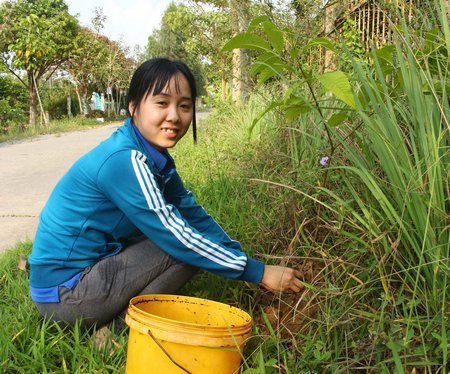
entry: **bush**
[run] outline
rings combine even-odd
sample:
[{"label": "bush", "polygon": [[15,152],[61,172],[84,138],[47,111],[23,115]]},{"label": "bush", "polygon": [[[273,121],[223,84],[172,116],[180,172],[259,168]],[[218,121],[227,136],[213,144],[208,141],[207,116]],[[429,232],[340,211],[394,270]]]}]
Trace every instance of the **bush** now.
[{"label": "bush", "polygon": [[[65,96],[60,96],[50,100],[46,107],[47,110],[51,119],[62,119],[68,117],[67,108],[67,96],[63,95]],[[76,104],[77,100],[75,97],[71,97],[71,112],[73,116],[79,114],[79,109]]]},{"label": "bush", "polygon": [[0,76],[0,133],[6,133],[15,128],[22,127],[27,123],[27,110],[28,96],[25,87],[13,77],[8,75]]},{"label": "bush", "polygon": [[0,99],[0,132],[5,133],[9,132],[15,128],[19,127],[23,127],[27,120],[26,112],[20,108],[14,107],[10,105],[10,101],[8,99]]},{"label": "bush", "polygon": [[46,85],[42,85],[39,89],[44,108],[44,110],[48,112],[50,119],[61,119],[68,118],[67,99],[70,93],[71,101],[71,112],[73,116],[79,115],[78,99],[72,95],[65,81],[56,81],[52,86]]}]

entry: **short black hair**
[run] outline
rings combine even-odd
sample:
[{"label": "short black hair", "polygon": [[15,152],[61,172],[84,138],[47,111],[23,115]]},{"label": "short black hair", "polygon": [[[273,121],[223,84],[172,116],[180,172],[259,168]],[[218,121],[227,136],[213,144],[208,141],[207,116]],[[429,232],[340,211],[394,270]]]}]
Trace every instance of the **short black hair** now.
[{"label": "short black hair", "polygon": [[[161,93],[163,89],[167,86],[171,79],[179,73],[183,74],[187,80],[190,88],[192,98],[193,112],[192,124],[194,143],[197,139],[196,126],[196,109],[195,104],[197,95],[197,91],[195,78],[188,66],[183,62],[175,60],[171,60],[166,58],[154,58],[146,61],[137,68],[132,77],[130,83],[126,103],[126,107],[128,115],[133,118],[134,113],[142,101],[151,93],[155,96]],[[129,110],[129,105],[132,101],[135,104],[132,114]],[[178,86],[177,82],[174,83]]]}]

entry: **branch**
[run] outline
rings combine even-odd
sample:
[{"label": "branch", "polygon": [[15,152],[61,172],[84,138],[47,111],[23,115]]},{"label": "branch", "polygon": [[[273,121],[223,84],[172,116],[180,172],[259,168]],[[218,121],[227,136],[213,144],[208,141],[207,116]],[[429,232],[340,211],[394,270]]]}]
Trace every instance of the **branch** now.
[{"label": "branch", "polygon": [[[57,66],[56,64],[53,70],[44,81],[44,83],[48,81],[55,72],[60,66],[62,64],[58,64]],[[42,75],[44,74],[43,72]]]},{"label": "branch", "polygon": [[28,88],[28,84],[24,82],[20,76],[16,74],[16,72],[10,68],[10,67],[5,64],[8,70],[9,71],[26,87]]}]

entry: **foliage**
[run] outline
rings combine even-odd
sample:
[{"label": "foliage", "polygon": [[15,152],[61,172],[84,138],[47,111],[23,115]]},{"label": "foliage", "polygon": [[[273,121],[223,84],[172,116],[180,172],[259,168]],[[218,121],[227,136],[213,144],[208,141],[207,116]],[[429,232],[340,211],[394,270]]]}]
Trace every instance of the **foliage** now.
[{"label": "foliage", "polygon": [[[207,90],[209,95],[220,97],[222,101],[226,98],[228,84],[232,76],[232,57],[230,53],[222,50],[222,46],[231,38],[233,21],[231,18],[230,1],[209,1],[189,0],[188,5],[180,4],[171,4],[166,10],[159,29],[149,36],[145,57],[164,56],[184,60],[193,68],[199,81],[201,95],[205,93],[204,82],[208,84]],[[311,25],[315,22],[312,16],[318,5],[310,6],[311,1],[304,5],[305,12],[303,17],[296,18],[293,13],[293,1],[278,1],[275,7],[271,2],[247,1],[237,1],[248,8],[251,16],[270,14],[271,18],[279,20],[287,26],[295,24],[296,19],[304,25],[306,22]],[[293,42],[298,43],[300,34],[292,32]],[[308,31],[313,32],[314,28],[310,27]]]},{"label": "foliage", "polygon": [[[21,82],[27,87],[30,93],[30,124],[34,126],[37,107],[37,89],[39,81],[46,73],[49,77],[63,62],[68,59],[74,47],[74,41],[78,31],[78,21],[68,13],[68,8],[63,0],[40,0],[30,1],[20,0],[14,1],[10,0],[0,4],[0,26],[2,30],[0,37],[0,59],[10,72],[16,75]],[[26,71],[27,81],[24,81],[16,72],[18,68]]]},{"label": "foliage", "polygon": [[[45,108],[48,112],[50,119],[63,119],[68,117],[68,102],[69,90],[67,86],[64,82],[57,82],[60,84],[54,86],[50,88],[45,87],[46,89],[42,90],[42,96],[43,104]],[[77,97],[72,94],[70,97],[71,109],[71,113],[73,117],[79,114],[79,109],[77,103]]]},{"label": "foliage", "polygon": [[343,24],[341,29],[339,30],[340,36],[340,41],[337,43],[336,48],[338,52],[337,56],[340,61],[341,69],[347,72],[352,72],[352,61],[360,61],[364,59],[365,49],[363,43],[362,44],[361,31],[357,27],[356,22],[351,19],[346,19]]},{"label": "foliage", "polygon": [[[119,95],[124,92],[130,80],[134,67],[133,61],[127,57],[127,49],[117,42],[111,40],[106,37],[87,28],[82,28],[75,42],[76,46],[67,65],[70,74],[75,81],[76,87],[80,96],[81,106],[80,111],[84,114],[88,114],[87,104],[90,98],[91,92],[105,92],[109,86],[115,90],[116,98],[110,97],[118,103]],[[117,114],[119,108],[114,108]]]},{"label": "foliage", "polygon": [[197,18],[197,13],[185,5],[181,4],[177,5],[173,3],[166,9],[161,21],[161,25],[159,29],[154,31],[152,35],[149,36],[146,51],[146,58],[161,57],[166,57],[172,59],[180,60],[186,63],[192,70],[197,82],[198,92],[200,96],[205,94],[205,81],[203,75],[203,70],[199,51],[201,44],[197,43],[198,31],[197,24],[202,21]]},{"label": "foliage", "polygon": [[2,133],[7,132],[12,128],[18,128],[23,127],[26,122],[26,108],[25,104],[27,99],[27,93],[23,86],[12,76],[6,74],[4,75],[0,75],[0,130]]},{"label": "foliage", "polygon": [[[449,44],[448,33],[432,26],[441,23],[439,19],[422,19],[428,31],[416,32],[409,30],[405,21],[394,32],[394,44],[371,50],[368,62],[355,55],[354,36],[350,35],[350,46],[343,38],[341,46],[325,38],[315,38],[302,48],[290,47],[290,32],[280,28],[266,17],[259,17],[252,22],[246,32],[235,37],[226,44],[224,49],[247,48],[254,50],[257,55],[250,72],[256,75],[260,86],[272,85],[278,94],[254,122],[275,109],[281,109],[289,128],[291,157],[296,160],[292,173],[303,175],[298,163],[305,159],[304,136],[293,135],[293,131],[313,137],[303,126],[311,119],[316,127],[313,132],[321,131],[328,143],[327,155],[317,188],[311,188],[301,180],[291,179],[283,184],[269,179],[266,183],[279,185],[317,202],[315,225],[312,231],[313,240],[325,235],[324,230],[340,234],[331,242],[334,249],[339,236],[352,241],[358,238],[358,252],[366,254],[366,259],[354,251],[345,252],[346,246],[336,253],[340,258],[362,266],[366,270],[352,275],[364,288],[368,278],[373,292],[381,295],[381,303],[371,300],[371,292],[365,293],[361,302],[374,307],[368,316],[372,324],[357,328],[364,335],[364,329],[375,329],[376,335],[367,345],[373,353],[365,357],[347,350],[346,356],[353,355],[356,365],[400,372],[406,367],[426,367],[430,370],[443,368],[448,360],[447,344],[449,326],[446,315],[448,295],[449,257],[448,206],[449,125],[448,120],[450,112],[448,98]],[[311,68],[307,60],[302,58],[309,49],[319,47],[345,54],[349,75],[340,70],[322,73]],[[338,357],[327,359],[337,368],[340,353],[331,340],[323,341]],[[348,285],[337,282],[331,286],[339,289],[345,297]],[[334,324],[330,328],[339,335],[349,333]],[[432,9],[424,14],[445,14]],[[338,309],[337,303],[330,303],[332,309]]]},{"label": "foliage", "polygon": [[28,71],[35,71],[37,79],[56,65],[59,65],[69,57],[73,47],[73,40],[78,30],[76,19],[68,14],[68,7],[62,0],[41,0],[39,1],[8,1],[3,3],[1,8],[2,34],[1,42],[2,60],[7,63],[7,57],[12,57],[12,61],[7,65],[13,68],[24,69]]}]

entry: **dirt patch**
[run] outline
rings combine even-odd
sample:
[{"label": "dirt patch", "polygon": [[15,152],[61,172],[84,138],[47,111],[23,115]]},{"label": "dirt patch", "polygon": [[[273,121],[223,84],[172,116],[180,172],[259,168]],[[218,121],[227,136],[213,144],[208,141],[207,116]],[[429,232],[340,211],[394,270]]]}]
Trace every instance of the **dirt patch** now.
[{"label": "dirt patch", "polygon": [[269,292],[262,291],[257,297],[255,304],[258,308],[255,312],[254,322],[260,332],[270,334],[268,323],[276,334],[283,339],[292,337],[298,332],[305,328],[312,319],[314,319],[318,310],[319,300],[318,288],[320,288],[323,282],[323,273],[324,265],[322,261],[311,259],[305,259],[294,262],[290,262],[290,266],[300,270],[303,274],[302,281],[306,284],[305,289],[297,294],[293,293],[287,293],[274,295]]}]

